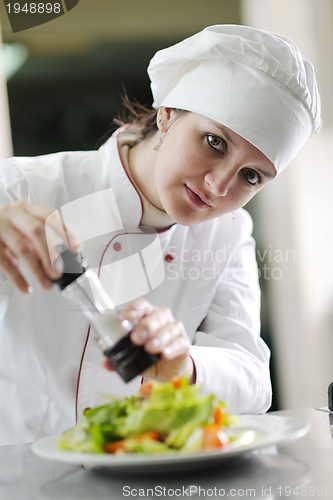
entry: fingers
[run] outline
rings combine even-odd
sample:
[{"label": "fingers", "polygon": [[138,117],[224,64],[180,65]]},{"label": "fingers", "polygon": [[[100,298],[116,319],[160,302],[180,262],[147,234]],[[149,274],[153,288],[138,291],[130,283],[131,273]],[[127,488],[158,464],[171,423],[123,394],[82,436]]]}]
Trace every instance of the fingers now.
[{"label": "fingers", "polygon": [[144,298],[138,298],[131,303],[122,313],[125,318],[130,321],[137,320],[137,321],[141,318],[146,315],[152,314],[154,311],[154,306]]},{"label": "fingers", "polygon": [[[57,244],[60,240],[60,243],[66,243],[64,244],[74,251],[82,246],[82,239],[76,232],[69,222],[64,220],[59,210],[55,210],[50,213],[45,220],[45,227],[48,238],[46,239],[52,244]],[[34,206],[30,213],[37,216]],[[41,208],[45,210],[45,207],[41,207]]]},{"label": "fingers", "polygon": [[[137,324],[131,333],[131,339],[134,344],[142,346],[149,354],[161,354],[161,359],[145,371],[142,375],[154,378],[158,380],[168,380],[175,376],[180,376],[189,375],[190,383],[194,383],[193,372],[193,363],[189,355],[191,344],[183,323],[176,321],[170,309],[155,307],[146,300],[141,298],[134,301],[123,312],[124,318]],[[103,366],[110,370],[110,363],[106,360]]]},{"label": "fingers", "polygon": [[17,266],[10,251],[1,244],[0,245],[0,259],[1,267],[3,271],[9,279],[11,279],[16,286],[21,292],[26,293],[31,293],[32,289],[23,277],[18,270]]},{"label": "fingers", "polygon": [[46,239],[45,226],[44,222],[38,218],[31,216],[29,212],[24,212],[24,216],[21,211],[12,213],[11,222],[11,228],[7,227],[7,239],[6,243],[11,250],[18,258],[22,258],[26,264],[31,270],[40,282],[46,274],[50,279],[59,277],[60,273],[53,269],[51,262]]},{"label": "fingers", "polygon": [[164,308],[155,308],[151,314],[143,317],[131,334],[131,341],[137,345],[142,345],[147,352],[153,354],[160,353],[164,357],[168,359],[173,359],[189,352],[190,342],[185,330],[184,325],[180,322],[175,320],[170,309]]},{"label": "fingers", "polygon": [[171,360],[189,353],[190,346],[190,342],[188,337],[183,330],[183,326],[181,323],[177,322],[167,329],[167,334],[165,334],[165,329],[161,330],[153,339],[146,344],[143,345],[146,351],[153,354],[160,353],[165,359]]},{"label": "fingers", "polygon": [[44,226],[49,225],[63,240],[66,239],[63,243],[67,243],[67,239],[64,233],[65,231],[67,232],[68,240],[70,243],[70,247],[77,246],[81,244],[81,239],[80,237],[71,225],[67,221],[66,225],[62,221],[59,215],[59,211],[42,206],[38,205],[34,205],[24,201],[21,201],[17,203],[22,205],[25,211],[35,218],[40,219]]},{"label": "fingers", "polygon": [[[26,209],[27,204],[24,202],[19,202],[10,206],[2,206],[0,212],[0,231],[1,243],[3,247],[7,247],[16,259],[21,259],[33,273],[44,288],[49,288],[51,284],[50,278],[55,278],[61,275],[52,268],[46,242],[44,222],[37,217],[33,217]],[[7,260],[7,271],[9,271],[9,275],[14,277],[12,272],[13,268],[9,266]]]},{"label": "fingers", "polygon": [[137,325],[131,333],[131,341],[137,345],[142,345],[147,352],[152,354],[161,353],[165,358],[172,359],[189,351],[190,342],[185,330],[184,325],[174,319],[172,311],[167,308],[157,308],[144,299],[140,298],[130,304],[124,313],[130,321],[129,315],[134,313],[134,318],[137,314]]},{"label": "fingers", "polygon": [[16,259],[21,259],[32,272],[43,288],[50,288],[52,285],[50,278],[58,278],[61,274],[52,268],[46,240],[45,227],[45,219],[53,210],[43,207],[37,207],[23,201],[19,201],[11,205],[3,205],[0,209],[0,265],[5,273],[24,294],[29,290],[29,286],[17,267]]},{"label": "fingers", "polygon": [[115,371],[111,365],[109,359],[105,359],[103,362],[103,367],[109,371]]},{"label": "fingers", "polygon": [[12,258],[11,260],[8,254],[9,253],[14,256],[15,259],[22,259],[33,273],[44,288],[50,288],[52,283],[47,277],[36,254],[31,249],[27,241],[12,227],[10,223],[5,224],[1,223],[1,236],[2,240],[5,244],[1,243],[0,258],[1,267],[9,278],[18,286],[20,290],[26,293],[28,285],[27,283],[19,271],[16,264]]},{"label": "fingers", "polygon": [[23,207],[25,211],[38,218],[43,222],[45,222],[48,217],[54,212],[54,209],[50,209],[50,208],[38,205],[34,205],[27,202],[23,200],[21,200],[11,205],[13,206],[17,205]]},{"label": "fingers", "polygon": [[164,357],[171,360],[181,356],[186,355],[189,353],[190,347],[190,342],[188,336],[180,335],[176,338],[175,338],[173,342],[169,344],[163,349],[162,353]]},{"label": "fingers", "polygon": [[[164,327],[171,326],[171,324],[176,323],[172,313],[170,309],[164,308],[153,308],[150,314],[143,316],[134,330],[132,331],[131,336],[132,341],[138,345],[145,345],[145,347],[149,344],[151,344],[158,331],[162,335],[161,331]],[[165,338],[173,332],[173,327],[169,332],[165,330]],[[157,338],[155,341],[155,345],[158,346],[159,341]]]}]

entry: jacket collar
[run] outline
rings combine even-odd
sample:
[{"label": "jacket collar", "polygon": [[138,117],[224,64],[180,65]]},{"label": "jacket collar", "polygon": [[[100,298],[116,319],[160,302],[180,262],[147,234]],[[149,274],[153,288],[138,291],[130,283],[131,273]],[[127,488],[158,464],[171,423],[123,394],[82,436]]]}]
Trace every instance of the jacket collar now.
[{"label": "jacket collar", "polygon": [[122,219],[124,226],[139,226],[143,215],[143,207],[141,199],[135,187],[131,181],[121,160],[119,141],[119,133],[124,129],[120,127],[99,150],[99,154],[101,163],[101,171],[102,181],[106,188],[112,187]]}]

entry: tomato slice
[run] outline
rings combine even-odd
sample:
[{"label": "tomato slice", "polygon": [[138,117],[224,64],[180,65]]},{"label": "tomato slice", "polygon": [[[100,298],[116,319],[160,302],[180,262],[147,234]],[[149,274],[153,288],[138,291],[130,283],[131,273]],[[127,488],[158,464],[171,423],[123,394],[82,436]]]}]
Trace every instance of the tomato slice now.
[{"label": "tomato slice", "polygon": [[158,441],[160,440],[160,436],[158,432],[156,431],[149,431],[133,438],[131,439],[134,439],[140,442],[141,441],[145,439],[150,439]]},{"label": "tomato slice", "polygon": [[214,416],[214,423],[221,427],[225,423],[226,415],[223,409],[219,406],[215,409]]},{"label": "tomato slice", "polygon": [[148,381],[144,383],[143,383],[140,388],[139,393],[140,394],[145,397],[150,397],[151,393],[154,383],[153,381]]},{"label": "tomato slice", "polygon": [[172,378],[170,381],[176,389],[181,387],[182,382],[182,378],[180,377],[174,377],[176,378]]},{"label": "tomato slice", "polygon": [[107,453],[111,454],[121,450],[125,451],[124,439],[122,440],[120,440],[104,445],[104,451]]},{"label": "tomato slice", "polygon": [[229,440],[225,432],[221,430],[219,425],[215,424],[211,424],[203,427],[203,436],[202,449],[220,448],[230,441]]},{"label": "tomato slice", "polygon": [[[104,445],[104,451],[107,453],[111,453],[109,454],[115,453],[118,451],[125,451],[126,449],[125,442],[126,444],[126,439],[123,439]],[[161,440],[160,439],[160,434],[156,431],[149,431],[128,439],[139,442],[143,441],[145,439],[151,439],[157,441]]]}]

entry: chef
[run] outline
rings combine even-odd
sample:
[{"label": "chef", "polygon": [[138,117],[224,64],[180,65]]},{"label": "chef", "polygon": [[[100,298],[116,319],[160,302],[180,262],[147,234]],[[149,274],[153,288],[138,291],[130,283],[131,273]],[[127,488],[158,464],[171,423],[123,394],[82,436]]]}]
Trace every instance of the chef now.
[{"label": "chef", "polygon": [[[213,392],[228,405],[232,413],[263,413],[270,407],[269,350],[260,337],[259,313],[260,299],[251,217],[242,208],[257,192],[280,173],[306,141],[320,129],[320,101],[312,65],[303,58],[294,43],[287,38],[244,26],[218,25],[212,26],[174,46],[157,52],[148,68],[154,100],[153,110],[132,115],[131,124],[119,128],[98,151],[57,153],[33,158],[11,158],[0,163],[0,262],[1,268],[0,327],[0,445],[27,442],[70,428],[86,408],[103,402],[102,393],[124,396],[135,393],[140,383],[139,377],[127,385],[122,382],[97,347],[85,317],[62,297],[52,280],[60,276],[62,269],[52,267],[45,231],[45,221],[52,223],[52,214],[61,212],[73,225],[72,244],[83,243],[84,253],[91,266],[98,269],[102,282],[125,316],[138,322],[130,337],[133,342],[144,347],[147,352],[161,354],[161,360],[143,374],[160,380],[187,375],[191,383],[200,384],[205,392]],[[123,288],[124,278],[107,272],[114,261],[122,263],[127,275],[126,228],[151,227],[158,233],[158,245],[154,257],[165,262],[157,284],[136,280]],[[117,231],[108,231],[116,223]]]}]

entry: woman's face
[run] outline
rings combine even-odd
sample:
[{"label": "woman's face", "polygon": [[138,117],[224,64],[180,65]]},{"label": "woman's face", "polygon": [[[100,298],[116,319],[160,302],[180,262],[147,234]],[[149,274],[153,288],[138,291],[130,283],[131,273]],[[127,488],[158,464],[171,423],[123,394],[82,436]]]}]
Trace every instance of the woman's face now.
[{"label": "woman's face", "polygon": [[152,202],[157,207],[166,211],[174,220],[183,225],[190,226],[231,212],[243,206],[267,183],[276,176],[276,171],[271,161],[253,145],[231,130],[210,119],[194,113],[185,113],[174,120],[174,112],[169,108],[160,108],[158,115],[159,124],[162,131],[166,131],[162,144],[156,154],[154,166],[154,175],[155,191]]}]

